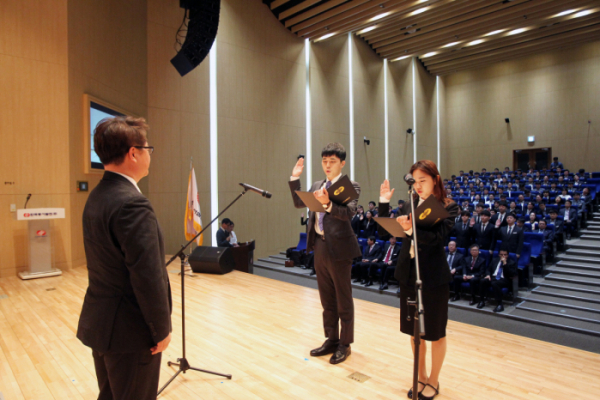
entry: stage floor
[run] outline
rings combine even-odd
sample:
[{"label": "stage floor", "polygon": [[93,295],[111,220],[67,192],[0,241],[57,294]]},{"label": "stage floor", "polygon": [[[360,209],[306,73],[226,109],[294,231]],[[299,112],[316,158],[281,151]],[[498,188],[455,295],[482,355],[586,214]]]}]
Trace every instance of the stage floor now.
[{"label": "stage floor", "polygon": [[[327,357],[311,358],[308,351],[322,343],[321,308],[317,290],[235,271],[223,276],[201,275],[186,279],[187,357],[193,367],[233,374],[232,381],[193,371],[178,377],[158,399],[198,399],[311,399],[403,399],[411,383],[412,359],[408,338],[399,332],[399,312],[397,308],[356,300],[355,342],[349,360],[337,366],[330,365]],[[57,277],[26,281],[13,277],[0,279],[0,391],[6,400],[23,399],[96,399],[97,390],[91,350],[82,345],[75,336],[80,309],[87,284],[87,269],[77,268]],[[567,398],[600,399],[600,355],[460,323],[448,321],[448,351],[440,379],[441,393],[436,399],[562,399]],[[173,322],[173,341],[163,356],[161,386],[176,370],[166,364],[181,356],[181,323],[180,276],[170,273],[174,301]],[[361,383],[348,377],[356,371],[371,378]]]}]

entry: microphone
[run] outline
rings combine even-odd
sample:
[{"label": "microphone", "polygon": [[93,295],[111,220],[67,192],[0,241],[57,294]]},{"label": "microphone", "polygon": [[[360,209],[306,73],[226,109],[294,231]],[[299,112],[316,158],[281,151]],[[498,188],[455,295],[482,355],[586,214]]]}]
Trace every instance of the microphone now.
[{"label": "microphone", "polygon": [[25,210],[27,205],[27,204],[30,199],[32,195],[30,194],[28,194],[26,200],[24,207]]},{"label": "microphone", "polygon": [[416,182],[415,181],[411,173],[409,173],[405,175],[403,179],[408,185],[412,185]]},{"label": "microphone", "polygon": [[250,185],[243,183],[239,183],[239,185],[243,187],[247,190],[255,192],[259,194],[264,197],[269,198],[267,199],[271,198],[272,194],[265,190],[260,189]]}]

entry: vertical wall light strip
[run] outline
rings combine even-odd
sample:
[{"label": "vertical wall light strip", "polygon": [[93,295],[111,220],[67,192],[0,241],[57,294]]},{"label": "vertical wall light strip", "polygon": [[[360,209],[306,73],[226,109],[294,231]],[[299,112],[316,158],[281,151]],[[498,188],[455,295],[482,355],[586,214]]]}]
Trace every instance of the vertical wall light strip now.
[{"label": "vertical wall light strip", "polygon": [[306,84],[305,96],[306,118],[306,143],[305,166],[307,182],[306,183],[307,187],[312,184],[312,164],[311,166],[312,159],[311,155],[312,149],[312,135],[311,112],[311,102],[310,79],[310,40],[305,38],[305,60],[306,78],[305,76]]},{"label": "vertical wall light strip", "polygon": [[387,57],[384,61],[384,121],[385,153],[385,179],[389,179],[389,140],[388,107],[388,82],[387,78],[388,68],[388,62]]},{"label": "vertical wall light strip", "polygon": [[355,173],[354,150],[354,110],[353,87],[353,76],[352,61],[353,57],[352,48],[352,35],[351,31],[348,35],[348,51],[349,69],[349,131],[350,153],[350,179],[353,180],[355,179]]},{"label": "vertical wall light strip", "polygon": [[[210,52],[209,61],[209,78],[210,118],[210,177],[211,199],[211,220],[217,216],[219,212],[218,195],[218,173],[217,120],[217,41],[215,41]],[[212,246],[217,247],[216,235],[212,233]],[[215,227],[219,227],[219,222],[216,221]]]},{"label": "vertical wall light strip", "polygon": [[416,75],[415,77],[416,69],[416,62],[418,60],[414,56],[412,66],[412,75],[413,97],[413,147],[414,147],[413,151],[414,157],[413,155],[414,163],[418,162],[417,161],[417,118],[416,95]]},{"label": "vertical wall light strip", "polygon": [[439,90],[440,80],[439,76],[436,76],[436,97],[437,131],[437,162],[438,172],[440,169],[440,103]]}]

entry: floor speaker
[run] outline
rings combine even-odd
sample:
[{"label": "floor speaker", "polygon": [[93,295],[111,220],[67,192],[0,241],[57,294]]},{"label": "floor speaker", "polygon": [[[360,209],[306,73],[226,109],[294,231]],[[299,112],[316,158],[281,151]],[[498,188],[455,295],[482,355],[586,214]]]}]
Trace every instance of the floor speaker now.
[{"label": "floor speaker", "polygon": [[234,257],[231,248],[223,247],[213,247],[201,246],[196,248],[188,258],[189,263],[193,271],[199,273],[224,274],[231,272],[234,268]]}]

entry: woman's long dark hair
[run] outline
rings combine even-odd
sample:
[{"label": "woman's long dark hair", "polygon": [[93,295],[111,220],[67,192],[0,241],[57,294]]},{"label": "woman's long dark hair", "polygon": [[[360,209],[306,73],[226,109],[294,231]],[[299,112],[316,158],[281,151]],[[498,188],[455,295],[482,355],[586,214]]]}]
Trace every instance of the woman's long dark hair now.
[{"label": "woman's long dark hair", "polygon": [[415,170],[419,170],[427,174],[432,177],[435,183],[433,190],[433,194],[441,203],[445,205],[449,204],[453,200],[447,198],[440,175],[438,169],[436,165],[433,161],[429,160],[421,160],[416,163],[411,167],[410,171],[411,175]]}]

